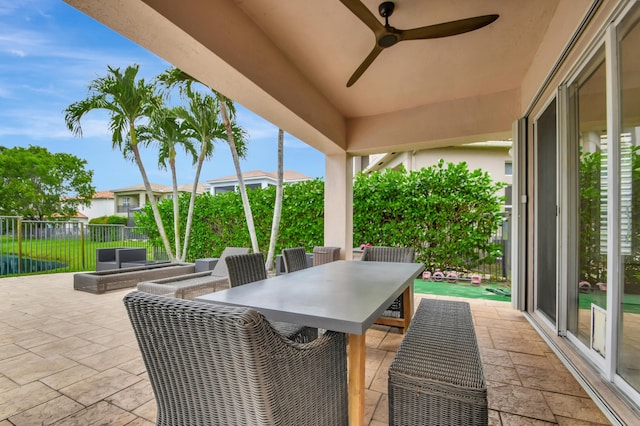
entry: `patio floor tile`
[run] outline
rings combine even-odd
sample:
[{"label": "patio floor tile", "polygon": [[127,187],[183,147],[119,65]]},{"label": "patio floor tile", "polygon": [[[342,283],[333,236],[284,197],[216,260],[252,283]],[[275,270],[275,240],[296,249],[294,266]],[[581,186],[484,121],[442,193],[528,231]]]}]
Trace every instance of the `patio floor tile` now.
[{"label": "patio floor tile", "polygon": [[[97,295],[72,290],[73,273],[0,279],[0,364],[0,426],[43,424],[57,426],[99,424],[138,426],[152,426],[156,419],[156,404],[140,353],[121,299],[130,289]],[[611,424],[522,315],[505,302],[462,299],[470,303],[488,389],[490,425],[500,426],[547,425],[590,425]],[[388,369],[403,336],[399,329],[375,324],[367,333],[365,416],[367,426],[388,425]],[[417,307],[421,298],[430,296],[416,294],[413,305]],[[439,295],[438,299],[462,300]]]}]

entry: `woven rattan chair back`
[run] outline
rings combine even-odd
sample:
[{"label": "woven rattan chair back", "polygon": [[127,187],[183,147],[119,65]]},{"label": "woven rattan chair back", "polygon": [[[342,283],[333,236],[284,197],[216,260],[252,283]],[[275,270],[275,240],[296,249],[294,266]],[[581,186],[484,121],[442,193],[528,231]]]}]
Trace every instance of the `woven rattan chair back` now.
[{"label": "woven rattan chair back", "polygon": [[253,253],[249,254],[244,254],[227,256],[225,260],[227,267],[230,286],[234,287],[257,281],[262,280],[267,278],[267,273],[265,265],[264,257],[262,253]]},{"label": "woven rattan chair back", "polygon": [[[374,246],[365,246],[361,260],[362,261],[393,262],[411,263],[415,262],[415,250],[410,247],[396,247]],[[383,316],[394,318],[404,318],[404,304],[402,294],[383,312]]]},{"label": "woven rattan chair back", "polygon": [[322,426],[347,424],[346,338],[342,333],[328,332],[311,343],[295,343],[282,337],[258,311],[244,307],[232,307],[171,298],[135,291],[124,296],[124,303],[132,324],[157,404],[157,424],[166,426],[203,425],[219,425],[232,426],[303,425]]},{"label": "woven rattan chair back", "polygon": [[365,246],[361,260],[364,261],[393,262],[411,263],[415,262],[415,250],[410,247],[395,247],[373,246]]},{"label": "woven rattan chair back", "polygon": [[307,267],[307,259],[306,252],[304,247],[298,247],[292,248],[283,249],[282,252],[285,267],[285,271],[289,273],[308,268]]},{"label": "woven rattan chair back", "polygon": [[[231,288],[261,280],[266,279],[267,275],[263,253],[253,253],[228,256],[225,260],[227,265],[229,282]],[[277,321],[270,321],[271,324],[279,333],[288,338],[300,342],[308,342],[316,338],[318,334],[317,329],[295,324]]]},{"label": "woven rattan chair back", "polygon": [[313,248],[313,266],[316,266],[335,261],[340,260],[340,247],[333,247],[317,246]]}]

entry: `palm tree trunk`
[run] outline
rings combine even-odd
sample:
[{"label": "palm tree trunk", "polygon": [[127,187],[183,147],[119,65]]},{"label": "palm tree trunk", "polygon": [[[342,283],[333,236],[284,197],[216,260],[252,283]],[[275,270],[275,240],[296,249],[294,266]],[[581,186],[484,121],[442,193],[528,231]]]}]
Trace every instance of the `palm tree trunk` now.
[{"label": "palm tree trunk", "polygon": [[174,227],[175,249],[175,255],[178,261],[184,261],[184,258],[179,258],[181,250],[180,238],[179,215],[179,201],[178,194],[177,175],[175,161],[175,153],[169,161],[172,175],[173,199],[173,205]]},{"label": "palm tree trunk", "polygon": [[279,128],[278,139],[278,157],[276,194],[270,239],[270,241],[266,264],[267,271],[272,271],[274,266],[274,262],[275,248],[278,235],[281,216],[283,193],[283,147],[284,131]]},{"label": "palm tree trunk", "polygon": [[192,223],[195,201],[199,179],[203,163],[205,159],[208,148],[208,144],[207,140],[202,142],[201,151],[198,160],[196,172],[194,181],[191,193],[187,218],[185,235],[184,239],[183,248],[183,252],[180,258],[183,262],[186,258],[188,245]]},{"label": "palm tree trunk", "polygon": [[220,105],[220,111],[226,131],[228,142],[230,147],[237,176],[246,219],[247,225],[251,240],[253,252],[258,254],[259,248],[254,223],[252,214],[240,166],[239,159],[233,135],[229,118],[223,97],[216,92]]},{"label": "palm tree trunk", "polygon": [[154,216],[162,242],[171,262],[175,262],[176,260],[167,237],[163,224],[148,178],[146,171],[142,162],[136,139],[135,129],[132,124],[130,128],[131,144],[134,155],[134,158],[143,179],[144,184]]}]

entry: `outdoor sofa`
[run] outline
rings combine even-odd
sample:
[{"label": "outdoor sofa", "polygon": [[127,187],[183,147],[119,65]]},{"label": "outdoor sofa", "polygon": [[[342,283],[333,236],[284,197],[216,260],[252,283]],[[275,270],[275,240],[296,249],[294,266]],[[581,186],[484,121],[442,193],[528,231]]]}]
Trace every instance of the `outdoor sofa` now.
[{"label": "outdoor sofa", "polygon": [[123,267],[142,265],[147,263],[147,252],[146,248],[96,248],[96,271],[119,269]]},{"label": "outdoor sofa", "polygon": [[166,262],[139,266],[91,272],[83,272],[74,274],[74,290],[84,291],[96,294],[101,294],[106,292],[124,288],[135,287],[139,282],[193,273],[196,266],[192,263]]}]

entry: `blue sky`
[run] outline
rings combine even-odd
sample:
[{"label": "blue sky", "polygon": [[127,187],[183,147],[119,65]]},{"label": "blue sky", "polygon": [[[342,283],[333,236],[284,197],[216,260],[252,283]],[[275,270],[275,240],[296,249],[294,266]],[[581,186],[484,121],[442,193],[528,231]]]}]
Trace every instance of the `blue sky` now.
[{"label": "blue sky", "polygon": [[[170,64],[61,1],[55,0],[18,0],[0,2],[0,146],[10,147],[35,145],[45,147],[50,151],[70,153],[87,161],[86,168],[94,171],[94,184],[97,190],[108,190],[143,183],[136,165],[125,160],[120,152],[112,149],[107,114],[92,111],[81,120],[83,138],[74,137],[66,128],[63,111],[70,104],[87,97],[87,87],[90,81],[106,74],[107,66],[124,68],[133,64],[140,64],[139,76],[149,80],[170,67]],[[238,121],[249,134],[248,157],[240,163],[243,171],[256,170],[275,171],[277,166],[277,127],[238,105]],[[284,167],[314,177],[324,176],[324,155],[290,135],[285,134]],[[204,165],[201,175],[201,182],[235,173],[228,145],[217,142],[213,158]],[[142,152],[150,182],[171,185],[170,172],[158,169],[156,152],[149,149]],[[186,158],[180,158],[178,164],[179,184],[193,183],[195,170]]]}]

